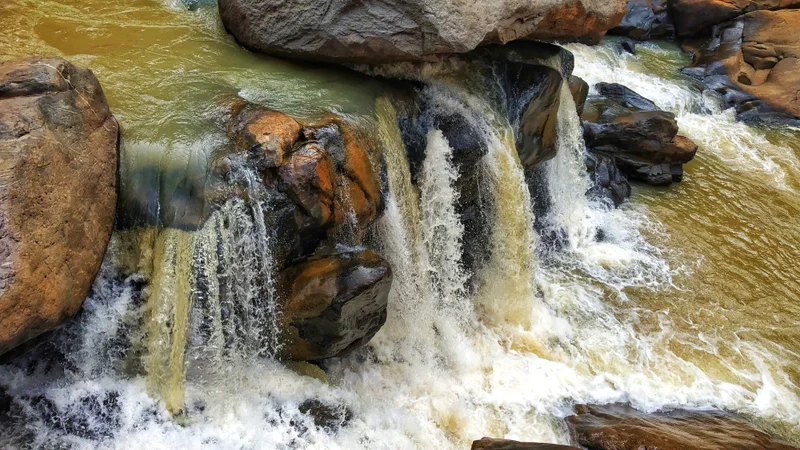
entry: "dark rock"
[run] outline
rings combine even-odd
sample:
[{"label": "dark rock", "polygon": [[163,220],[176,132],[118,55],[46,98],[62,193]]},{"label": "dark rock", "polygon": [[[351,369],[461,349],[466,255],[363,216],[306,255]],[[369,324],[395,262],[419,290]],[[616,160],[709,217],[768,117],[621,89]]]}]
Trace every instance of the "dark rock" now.
[{"label": "dark rock", "polygon": [[620,54],[625,53],[636,55],[636,44],[634,40],[627,38],[623,38],[618,44],[619,52]]},{"label": "dark rock", "polygon": [[607,30],[618,24],[625,12],[625,0],[571,0],[567,2],[548,3],[507,0],[498,3],[483,0],[474,2],[404,0],[390,3],[371,0],[300,1],[290,0],[277,3],[266,0],[219,0],[219,8],[223,23],[241,44],[253,50],[285,57],[342,62],[369,63],[428,60],[436,55],[468,52],[481,45],[496,43],[502,44],[519,39],[598,42]]},{"label": "dark rock", "polygon": [[575,447],[553,444],[533,443],[499,439],[483,438],[480,440],[474,441],[471,448],[473,450],[579,450]]},{"label": "dark rock", "polygon": [[111,437],[120,426],[121,407],[119,403],[119,394],[113,390],[102,394],[90,395],[81,398],[63,408],[59,408],[54,402],[44,396],[37,396],[27,399],[31,408],[44,424],[58,432],[83,438],[97,440]]},{"label": "dark rock", "polygon": [[625,36],[640,41],[645,41],[655,39],[674,38],[675,30],[669,14],[668,0],[629,0],[627,6],[627,10],[626,14],[619,25],[608,32],[610,33]]},{"label": "dark rock", "polygon": [[331,434],[338,432],[340,428],[347,426],[353,417],[353,413],[344,405],[331,404],[317,399],[309,399],[300,404],[299,410],[302,414],[310,416],[317,427],[322,429]]},{"label": "dark rock", "polygon": [[714,27],[710,38],[687,43],[685,47],[694,53],[693,67],[684,72],[702,79],[705,89],[716,92],[721,98],[725,107],[735,108],[740,119],[758,121],[786,123],[797,126],[800,122],[800,103],[797,96],[800,91],[800,9],[775,11],[757,11],[746,14],[734,20]]},{"label": "dark rock", "polygon": [[614,404],[605,406],[589,405],[576,405],[576,414],[566,419],[574,441],[590,450],[634,450],[647,449],[672,450],[796,450],[796,448],[773,438],[758,429],[739,416],[719,410],[690,411],[686,410],[673,410],[649,414],[640,412],[625,404]]},{"label": "dark rock", "polygon": [[[620,172],[632,179],[656,185],[665,185],[682,180],[682,165],[693,159],[698,147],[691,139],[678,135],[678,127],[674,114],[658,109],[655,104],[622,85],[599,83],[596,87],[598,94],[588,100],[583,112],[584,137],[588,150],[596,160],[586,162],[590,170],[599,170],[592,175],[596,183],[594,194],[608,196],[616,206],[630,194],[630,189],[620,177]],[[614,158],[614,169],[601,155]]]},{"label": "dark rock", "polygon": [[569,81],[569,86],[575,102],[578,115],[582,115],[584,107],[589,91],[589,85],[582,78],[575,76],[570,76]]},{"label": "dark rock", "polygon": [[593,185],[588,194],[590,198],[601,199],[609,199],[615,207],[619,207],[626,200],[631,196],[631,186],[627,179],[619,169],[613,156],[597,152],[592,152],[587,154],[586,160],[587,164],[587,170],[591,177]]},{"label": "dark rock", "polygon": [[4,162],[0,177],[0,355],[61,324],[76,313],[85,299],[100,267],[113,227],[117,192],[118,126],[108,107],[103,91],[91,71],[77,67],[60,58],[33,58],[22,60],[0,62],[0,159]]},{"label": "dark rock", "polygon": [[712,27],[735,18],[749,12],[760,10],[776,10],[800,7],[800,1],[796,0],[669,0],[669,6],[678,37],[685,38],[710,33]]},{"label": "dark rock", "polygon": [[340,248],[330,254],[316,257],[289,268],[280,275],[285,301],[282,311],[286,332],[285,356],[291,359],[312,361],[345,355],[367,343],[386,321],[388,296],[392,281],[392,271],[388,264],[372,251]]}]

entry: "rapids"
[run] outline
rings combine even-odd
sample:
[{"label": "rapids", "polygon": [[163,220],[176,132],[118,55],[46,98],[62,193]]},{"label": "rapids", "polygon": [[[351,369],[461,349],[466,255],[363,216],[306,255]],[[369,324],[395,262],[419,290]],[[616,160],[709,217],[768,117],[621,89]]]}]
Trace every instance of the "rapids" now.
[{"label": "rapids", "polygon": [[[563,421],[574,403],[627,401],[647,411],[667,406],[718,407],[742,413],[790,441],[800,444],[800,271],[800,160],[800,130],[739,124],[677,70],[689,62],[674,45],[642,44],[638,56],[617,54],[612,40],[594,48],[573,44],[577,74],[590,82],[621,82],[678,116],[681,131],[701,145],[696,159],[687,166],[684,181],[667,189],[636,187],[631,201],[616,211],[587,200],[580,122],[567,89],[558,112],[558,156],[544,165],[553,208],[543,223],[568,235],[568,246],[546,252],[534,227],[534,210],[509,124],[498,111],[491,79],[426,72],[427,94],[436,107],[467,110],[489,151],[480,163],[481,195],[491,207],[490,260],[470,291],[461,254],[465,231],[455,211],[457,174],[449,144],[440,131],[429,129],[427,155],[417,187],[413,185],[387,83],[342,69],[298,64],[250,54],[225,35],[212,2],[189,12],[176,0],[139,0],[9,0],[0,5],[0,60],[31,54],[58,54],[94,69],[123,128],[120,220],[100,275],[78,318],[50,338],[52,346],[0,367],[0,384],[24,403],[29,420],[0,429],[1,448],[218,449],[322,448],[363,449],[468,448],[472,440],[487,436],[560,443],[569,441]],[[334,111],[373,131],[386,157],[388,191],[386,212],[366,238],[380,250],[395,270],[387,323],[365,351],[324,363],[326,375],[309,365],[284,365],[271,358],[279,343],[261,349],[255,336],[267,335],[280,312],[272,309],[274,291],[253,279],[271,279],[271,233],[258,211],[270,202],[254,193],[249,202],[230,201],[201,225],[206,167],[212,156],[228,151],[212,113],[217,95],[232,93],[309,120]],[[310,398],[349,409],[335,427],[318,427],[299,407]]]}]

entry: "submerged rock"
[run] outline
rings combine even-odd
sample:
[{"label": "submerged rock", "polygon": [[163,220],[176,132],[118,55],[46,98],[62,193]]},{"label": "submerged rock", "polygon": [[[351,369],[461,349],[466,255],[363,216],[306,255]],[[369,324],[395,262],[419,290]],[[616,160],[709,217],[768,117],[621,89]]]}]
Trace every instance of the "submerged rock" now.
[{"label": "submerged rock", "polygon": [[776,11],[757,11],[746,14],[733,21],[714,27],[711,38],[688,44],[695,54],[693,66],[685,71],[689,74],[701,78],[706,88],[721,94],[725,107],[734,107],[740,119],[800,124],[800,102],[797,97],[800,90],[800,9]]},{"label": "submerged rock", "polygon": [[286,334],[285,357],[296,360],[319,360],[345,355],[366,344],[385,323],[387,316],[388,295],[392,281],[392,271],[387,262],[372,251],[340,248],[327,255],[315,257],[288,269],[281,274],[285,303],[282,308]]},{"label": "submerged rock", "polygon": [[676,33],[669,14],[668,0],[629,0],[627,6],[627,11],[620,24],[616,27],[609,31],[608,33],[622,35],[640,41],[663,38],[671,38]]},{"label": "submerged rock", "polygon": [[[592,153],[612,156],[620,171],[632,179],[656,185],[666,185],[682,179],[682,165],[692,160],[697,150],[697,145],[689,139],[678,135],[678,127],[674,114],[660,110],[655,104],[622,85],[600,83],[596,86],[597,94],[587,101],[582,118],[584,122],[584,137],[588,149]],[[609,168],[609,181],[614,170]],[[608,167],[607,160],[604,167]],[[598,169],[604,165],[597,165]]]},{"label": "submerged rock", "polygon": [[353,417],[353,413],[345,405],[337,404],[333,404],[316,399],[309,399],[300,404],[298,408],[301,413],[310,416],[316,427],[320,428],[331,434],[338,432],[340,428],[347,426]]},{"label": "submerged rock", "polygon": [[483,438],[480,440],[474,441],[471,448],[473,450],[578,450],[577,447],[553,444],[522,442],[510,440],[500,439]]},{"label": "submerged rock", "polygon": [[266,0],[219,0],[219,8],[223,23],[243,46],[260,52],[295,58],[342,62],[373,63],[426,60],[436,55],[468,52],[481,45],[508,42],[520,39],[549,40],[576,40],[595,43],[611,28],[618,24],[625,12],[625,0],[571,0],[567,2],[533,2],[521,0],[458,2],[451,0],[422,1],[418,0],[404,0],[390,3],[371,0],[300,1],[292,0],[277,3]]},{"label": "submerged rock", "polygon": [[730,20],[747,13],[758,10],[775,10],[800,7],[800,1],[796,0],[670,0],[670,8],[677,34],[681,38],[696,36],[703,33],[708,34],[713,26]]},{"label": "submerged rock", "polygon": [[648,449],[671,450],[796,450],[796,448],[773,438],[758,429],[739,416],[719,410],[701,411],[674,410],[649,414],[640,412],[625,404],[601,405],[578,405],[575,410],[577,414],[566,419],[574,440],[579,444],[591,450],[631,450]]},{"label": "submerged rock", "polygon": [[598,199],[609,199],[615,207],[619,207],[626,200],[631,196],[631,188],[630,184],[625,176],[618,167],[613,156],[597,152],[589,152],[586,157],[587,170],[593,182],[593,186],[588,193],[590,197]]},{"label": "submerged rock", "polygon": [[60,58],[32,58],[21,60],[0,62],[0,204],[0,355],[61,324],[76,313],[85,299],[99,269],[112,231],[117,193],[118,125],[110,111],[99,83],[91,71],[77,67]]}]

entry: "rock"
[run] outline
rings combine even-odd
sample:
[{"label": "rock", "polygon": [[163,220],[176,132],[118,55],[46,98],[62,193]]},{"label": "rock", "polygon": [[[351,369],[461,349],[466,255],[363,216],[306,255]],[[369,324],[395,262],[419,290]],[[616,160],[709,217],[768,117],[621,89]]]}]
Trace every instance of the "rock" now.
[{"label": "rock", "polygon": [[277,2],[266,0],[219,0],[220,15],[226,27],[242,45],[255,51],[291,58],[370,64],[389,62],[428,60],[436,55],[468,52],[482,45],[494,43],[504,44],[519,39],[598,42],[605,32],[619,23],[625,13],[625,0],[571,0],[567,2],[534,2],[519,0],[460,2],[452,0],[404,0],[390,3],[371,0],[300,1],[292,0]]},{"label": "rock", "polygon": [[353,419],[353,413],[344,405],[331,404],[317,399],[309,399],[300,404],[298,409],[302,414],[310,416],[316,427],[320,428],[331,434],[338,432],[340,428],[346,426]]},{"label": "rock", "polygon": [[608,32],[614,34],[625,36],[640,41],[645,41],[653,39],[662,39],[674,37],[675,31],[674,27],[669,16],[668,0],[629,0],[627,6],[627,11],[620,24]]},{"label": "rock", "polygon": [[610,200],[614,207],[618,207],[631,196],[631,187],[626,177],[618,167],[615,159],[613,156],[597,152],[591,152],[587,154],[586,160],[587,170],[592,180],[593,185],[588,194],[590,198],[599,199],[606,199]]},{"label": "rock", "polygon": [[234,151],[213,163],[214,178],[222,180],[219,191],[208,198],[216,205],[222,204],[232,196],[247,197],[249,192],[247,172],[255,171],[257,180],[269,194],[271,204],[265,214],[265,220],[277,228],[278,242],[277,255],[281,266],[310,256],[327,236],[343,228],[349,229],[358,236],[382,214],[384,206],[380,172],[373,166],[372,158],[379,158],[369,137],[360,135],[353,125],[338,117],[330,116],[315,124],[301,124],[287,115],[237,98],[223,98],[223,105],[230,111],[225,127],[234,144]]},{"label": "rock", "polygon": [[690,44],[695,54],[693,67],[686,72],[701,78],[706,89],[717,92],[722,98],[725,107],[736,109],[740,119],[771,122],[789,123],[797,126],[800,122],[800,102],[797,97],[800,90],[800,9],[775,11],[757,11],[746,14],[730,22],[714,27],[711,39]]},{"label": "rock", "polygon": [[300,124],[292,118],[280,112],[271,110],[260,105],[253,104],[237,98],[233,100],[231,108],[231,117],[228,123],[228,134],[240,148],[245,149],[257,160],[261,168],[277,167],[282,164],[285,156],[291,152],[294,144],[299,140],[301,128]]},{"label": "rock", "polygon": [[99,394],[92,394],[81,397],[75,401],[60,407],[46,396],[38,396],[22,399],[28,402],[35,416],[45,424],[53,428],[56,432],[88,439],[96,440],[111,437],[120,426],[121,414],[121,405],[119,399],[119,393],[115,391],[110,391]]},{"label": "rock", "polygon": [[345,355],[367,343],[386,321],[388,296],[392,281],[392,271],[388,264],[373,251],[339,248],[330,254],[315,257],[287,269],[280,275],[285,301],[282,311],[286,332],[285,356],[290,359],[312,361]]},{"label": "rock", "polygon": [[[656,185],[665,185],[682,179],[682,165],[693,159],[698,147],[689,139],[678,135],[678,127],[674,114],[659,110],[655,104],[622,85],[599,83],[596,87],[598,94],[588,100],[583,113],[584,137],[587,147],[592,154],[602,154],[613,156],[616,165],[621,172],[633,179]],[[589,165],[604,172],[594,178],[599,181],[601,190],[612,189],[612,201],[616,204],[627,190],[610,166],[602,164]],[[612,178],[617,179],[611,188]]]},{"label": "rock", "polygon": [[776,10],[800,7],[800,1],[796,0],[669,0],[669,5],[673,21],[678,37],[685,38],[709,33],[712,27],[735,18],[746,13],[758,10]]},{"label": "rock", "polygon": [[473,450],[579,450],[575,447],[554,444],[532,443],[500,439],[483,438],[480,440],[474,441],[471,448]]},{"label": "rock", "polygon": [[578,115],[582,115],[584,107],[589,91],[589,87],[588,83],[579,77],[575,76],[570,76],[569,81],[569,86],[575,102]]},{"label": "rock", "polygon": [[0,230],[0,355],[61,324],[77,312],[85,299],[99,269],[112,232],[117,194],[118,126],[109,109],[98,81],[89,70],[77,67],[60,58],[32,58],[21,60],[0,62]]},{"label": "rock", "polygon": [[647,449],[672,450],[792,450],[796,448],[772,438],[737,415],[717,410],[700,411],[675,410],[648,414],[640,412],[623,403],[602,406],[590,405],[576,405],[576,415],[567,417],[566,421],[574,440],[579,444],[591,450],[632,450]]}]

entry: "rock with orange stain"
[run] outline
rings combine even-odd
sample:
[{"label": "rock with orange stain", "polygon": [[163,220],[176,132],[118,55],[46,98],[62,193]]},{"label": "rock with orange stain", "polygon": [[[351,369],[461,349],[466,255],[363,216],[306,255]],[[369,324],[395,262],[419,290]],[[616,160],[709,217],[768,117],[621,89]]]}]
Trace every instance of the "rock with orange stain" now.
[{"label": "rock with orange stain", "polygon": [[380,256],[369,250],[340,248],[331,252],[317,256],[283,271],[280,276],[285,303],[282,310],[286,344],[284,349],[285,357],[290,359],[312,361],[345,355],[366,344],[386,321],[388,297],[393,277],[391,268]]},{"label": "rock with orange stain", "polygon": [[227,132],[239,148],[246,150],[256,156],[264,167],[278,167],[283,163],[285,156],[291,152],[293,147],[300,137],[301,126],[297,121],[283,113],[269,109],[260,105],[247,102],[241,99],[232,102],[231,111],[231,118],[228,124]]},{"label": "rock with orange stain", "polygon": [[113,227],[117,194],[118,124],[110,111],[99,83],[91,71],[77,67],[60,58],[33,58],[24,60],[0,62],[0,355],[63,323],[79,310],[100,267]]}]

